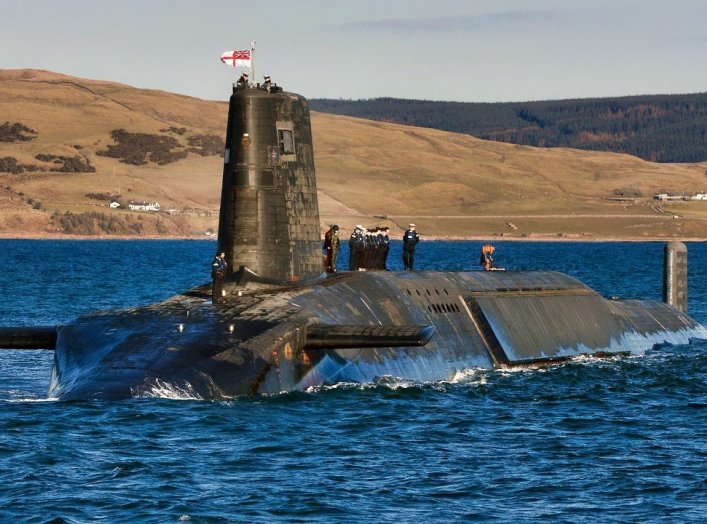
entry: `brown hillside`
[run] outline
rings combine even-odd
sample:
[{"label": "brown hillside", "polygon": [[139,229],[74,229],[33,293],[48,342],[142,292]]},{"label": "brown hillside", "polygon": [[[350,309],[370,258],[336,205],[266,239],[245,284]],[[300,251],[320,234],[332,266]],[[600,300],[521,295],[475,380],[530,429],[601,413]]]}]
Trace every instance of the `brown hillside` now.
[{"label": "brown hillside", "polygon": [[[653,164],[630,156],[563,149],[541,149],[479,140],[465,135],[316,113],[312,114],[322,225],[338,222],[346,231],[357,223],[369,224],[382,223],[405,225],[413,219],[423,234],[458,237],[502,235],[525,238],[619,238],[707,237],[707,202],[674,203],[664,209],[655,206],[651,195],[658,192],[692,192],[707,189],[707,164],[687,165]],[[201,100],[160,91],[138,89],[116,83],[87,80],[36,70],[0,70],[0,123],[20,124],[35,133],[23,132],[27,140],[0,141],[0,166],[9,172],[0,172],[0,236],[34,236],[67,234],[153,236],[203,236],[208,229],[216,230],[222,160],[213,150],[213,141],[223,140],[228,103]],[[129,164],[105,155],[116,143],[110,132],[122,128],[131,138],[157,144],[162,150],[146,150],[133,158],[145,158],[143,165]],[[130,200],[157,201],[172,214],[109,210],[107,196],[120,194],[124,203]],[[210,136],[211,152],[202,144]],[[224,86],[224,100],[230,93]],[[617,201],[620,195],[631,199]]]}]

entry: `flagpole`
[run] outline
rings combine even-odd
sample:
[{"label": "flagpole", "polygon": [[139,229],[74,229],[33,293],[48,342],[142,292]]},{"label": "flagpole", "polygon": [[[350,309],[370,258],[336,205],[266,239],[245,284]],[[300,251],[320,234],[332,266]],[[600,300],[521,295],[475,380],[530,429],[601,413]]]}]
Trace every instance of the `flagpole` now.
[{"label": "flagpole", "polygon": [[255,40],[251,40],[251,74],[253,79],[253,83],[257,85],[257,82],[255,72]]}]

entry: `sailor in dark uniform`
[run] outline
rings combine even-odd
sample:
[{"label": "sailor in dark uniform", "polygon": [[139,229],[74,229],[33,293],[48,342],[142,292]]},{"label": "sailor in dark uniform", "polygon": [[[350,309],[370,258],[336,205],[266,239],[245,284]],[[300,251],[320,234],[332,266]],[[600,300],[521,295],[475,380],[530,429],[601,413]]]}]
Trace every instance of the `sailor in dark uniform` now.
[{"label": "sailor in dark uniform", "polygon": [[387,259],[389,252],[389,228],[384,226],[381,230],[381,264],[380,269],[387,270]]},{"label": "sailor in dark uniform", "polygon": [[262,84],[261,88],[267,91],[270,91],[270,88],[272,85],[271,77],[269,75],[265,75],[264,78],[263,84]]},{"label": "sailor in dark uniform", "polygon": [[371,246],[370,253],[370,265],[371,269],[379,269],[380,262],[379,257],[381,253],[381,246],[380,227],[376,226],[372,231],[370,239]]},{"label": "sailor in dark uniform", "polygon": [[368,230],[367,241],[367,248],[366,252],[367,256],[366,265],[367,269],[377,269],[378,240],[378,227],[373,227]]},{"label": "sailor in dark uniform", "polygon": [[415,229],[415,224],[410,223],[408,229],[403,236],[403,259],[404,269],[409,270],[413,270],[414,268],[415,247],[419,241],[419,236]]},{"label": "sailor in dark uniform", "polygon": [[356,225],[355,229],[350,238],[349,243],[350,254],[349,259],[349,270],[354,271],[363,268],[364,234],[365,229],[360,225]]},{"label": "sailor in dark uniform", "polygon": [[239,87],[243,88],[247,87],[249,81],[249,77],[248,73],[244,72],[242,74],[237,81],[236,86]]},{"label": "sailor in dark uniform", "polygon": [[213,279],[212,296],[212,302],[215,304],[224,302],[223,285],[228,265],[225,259],[225,253],[215,254],[212,264],[212,270],[211,275]]}]

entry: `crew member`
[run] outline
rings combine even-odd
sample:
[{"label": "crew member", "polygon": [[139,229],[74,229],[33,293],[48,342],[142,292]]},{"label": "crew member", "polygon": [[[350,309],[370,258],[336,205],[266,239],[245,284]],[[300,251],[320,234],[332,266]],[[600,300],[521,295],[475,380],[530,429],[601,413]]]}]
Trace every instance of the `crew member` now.
[{"label": "crew member", "polygon": [[362,266],[362,259],[364,247],[364,235],[365,227],[356,224],[355,229],[351,235],[349,242],[349,248],[350,252],[349,259],[349,269],[352,271],[359,270]]},{"label": "crew member", "polygon": [[495,250],[494,246],[489,244],[485,244],[481,250],[480,263],[487,272],[493,268],[493,258],[492,256]]},{"label": "crew member", "polygon": [[405,270],[414,270],[414,259],[416,246],[420,239],[418,234],[415,229],[415,224],[410,223],[408,229],[403,236],[403,262]]},{"label": "crew member", "polygon": [[381,259],[383,250],[383,246],[382,244],[383,240],[382,235],[382,231],[380,226],[376,226],[373,230],[373,234],[371,238],[371,257],[370,261],[372,269],[376,269],[377,270],[381,269],[382,260]]},{"label": "crew member", "polygon": [[237,87],[245,87],[247,86],[249,81],[249,77],[248,73],[244,72],[239,78],[236,83]]},{"label": "crew member", "polygon": [[228,265],[225,259],[225,253],[217,253],[214,258],[212,264],[212,270],[211,275],[213,279],[212,294],[212,301],[214,304],[218,303],[222,303],[225,301],[223,291],[223,285]]},{"label": "crew member", "polygon": [[340,240],[338,236],[339,225],[334,225],[325,233],[324,244],[324,248],[326,257],[325,262],[326,273],[337,273],[336,265],[337,257],[340,245]]},{"label": "crew member", "polygon": [[380,269],[387,270],[387,259],[389,252],[390,247],[389,236],[389,227],[383,227],[381,232],[382,236],[382,244],[381,265]]},{"label": "crew member", "polygon": [[265,74],[264,79],[262,86],[262,89],[269,91],[272,84],[270,75],[266,75]]},{"label": "crew member", "polygon": [[374,261],[376,245],[375,244],[376,227],[371,228],[366,228],[364,232],[364,248],[362,252],[362,261],[359,265],[367,270],[375,268]]}]

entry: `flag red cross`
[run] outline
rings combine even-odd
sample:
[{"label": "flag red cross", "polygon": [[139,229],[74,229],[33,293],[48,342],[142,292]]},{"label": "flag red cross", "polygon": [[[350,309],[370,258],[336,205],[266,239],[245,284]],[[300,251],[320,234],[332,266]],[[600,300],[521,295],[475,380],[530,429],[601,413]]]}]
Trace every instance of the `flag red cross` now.
[{"label": "flag red cross", "polygon": [[248,50],[241,51],[237,50],[234,50],[231,56],[222,56],[221,61],[225,63],[227,59],[228,60],[251,60],[251,52]]}]

